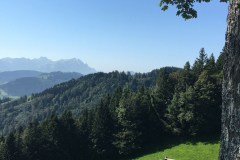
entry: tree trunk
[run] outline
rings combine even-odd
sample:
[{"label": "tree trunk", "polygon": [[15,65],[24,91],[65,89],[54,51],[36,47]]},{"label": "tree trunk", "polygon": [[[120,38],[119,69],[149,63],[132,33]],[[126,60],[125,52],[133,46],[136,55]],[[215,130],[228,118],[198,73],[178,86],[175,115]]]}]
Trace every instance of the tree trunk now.
[{"label": "tree trunk", "polygon": [[227,23],[227,27],[225,47],[224,60],[224,66],[223,70],[224,74],[223,87],[223,92],[222,121],[222,126],[221,145],[219,159],[222,160],[240,160],[240,22],[240,0],[230,0]]}]

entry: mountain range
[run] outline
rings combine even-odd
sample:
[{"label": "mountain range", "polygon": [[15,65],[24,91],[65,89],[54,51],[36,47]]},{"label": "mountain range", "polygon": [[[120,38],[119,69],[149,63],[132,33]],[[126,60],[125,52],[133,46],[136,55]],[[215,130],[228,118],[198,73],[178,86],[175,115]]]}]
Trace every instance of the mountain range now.
[{"label": "mountain range", "polygon": [[88,64],[84,63],[80,60],[75,58],[71,59],[64,59],[56,61],[53,61],[45,57],[41,57],[37,59],[17,58],[6,58],[0,59],[0,72],[7,71],[26,70],[33,70],[35,71],[47,73],[59,71],[64,72],[77,72],[85,75],[90,73],[94,73],[97,71],[96,70],[88,66]]}]

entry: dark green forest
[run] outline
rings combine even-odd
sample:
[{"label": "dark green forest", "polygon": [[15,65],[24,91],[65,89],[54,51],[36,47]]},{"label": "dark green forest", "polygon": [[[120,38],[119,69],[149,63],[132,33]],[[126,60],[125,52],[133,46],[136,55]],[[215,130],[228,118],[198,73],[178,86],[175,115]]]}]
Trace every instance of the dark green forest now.
[{"label": "dark green forest", "polygon": [[161,144],[162,139],[173,137],[208,137],[212,136],[219,137],[220,133],[221,115],[221,107],[222,101],[221,97],[222,81],[222,53],[216,61],[212,53],[209,57],[203,48],[199,51],[199,56],[192,65],[188,62],[181,68],[167,67],[144,74],[133,74],[115,71],[110,73],[97,73],[85,76],[79,79],[60,84],[41,93],[33,95],[29,97],[26,96],[14,101],[1,103],[0,110],[0,128],[2,132],[2,136],[0,139],[0,160],[44,160],[48,159],[55,160],[91,160],[102,159],[106,160],[117,159],[130,159],[135,155],[155,143]]}]

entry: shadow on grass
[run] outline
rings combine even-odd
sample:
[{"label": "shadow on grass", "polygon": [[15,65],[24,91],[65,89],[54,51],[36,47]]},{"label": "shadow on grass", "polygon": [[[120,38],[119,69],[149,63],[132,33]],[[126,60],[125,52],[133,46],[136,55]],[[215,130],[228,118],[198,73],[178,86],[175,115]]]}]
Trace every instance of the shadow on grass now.
[{"label": "shadow on grass", "polygon": [[146,146],[140,151],[136,153],[129,158],[126,159],[131,160],[144,156],[145,155],[146,155],[158,152],[163,151],[166,149],[168,149],[181,144],[197,145],[200,142],[207,145],[208,144],[214,144],[219,143],[220,137],[221,136],[217,135],[216,136],[190,137],[162,137],[160,138],[150,145]]}]

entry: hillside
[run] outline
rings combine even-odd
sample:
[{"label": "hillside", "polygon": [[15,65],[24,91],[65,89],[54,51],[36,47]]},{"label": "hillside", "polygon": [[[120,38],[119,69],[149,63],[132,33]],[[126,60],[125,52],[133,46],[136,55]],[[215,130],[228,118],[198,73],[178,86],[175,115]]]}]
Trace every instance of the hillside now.
[{"label": "hillside", "polygon": [[[62,113],[66,110],[71,110],[75,115],[79,115],[84,108],[90,108],[94,106],[99,103],[100,99],[105,95],[114,93],[118,87],[129,86],[130,89],[137,90],[141,86],[145,86],[149,88],[154,87],[159,74],[159,70],[155,70],[146,74],[137,74],[133,75],[115,71],[110,73],[97,73],[84,76],[76,80],[72,80],[55,86],[42,92],[43,93],[35,94],[31,98],[23,97],[20,99],[0,106],[1,111],[0,114],[0,130],[6,133],[13,128],[17,128],[21,125],[25,125],[29,122],[36,120],[44,120],[45,118],[53,113],[58,114],[58,115]],[[171,67],[165,69],[170,73],[179,70],[178,68],[169,68]]]},{"label": "hillside", "polygon": [[81,60],[73,58],[74,59],[64,59],[56,61],[53,61],[45,57],[42,57],[37,59],[17,58],[6,58],[0,59],[0,71],[6,71],[25,70],[33,70],[46,73],[59,71],[64,72],[76,72],[84,74],[94,73],[97,71],[86,64],[81,61]]},{"label": "hillside", "polygon": [[82,74],[78,73],[67,73],[57,72],[54,72],[50,73],[43,73],[34,77],[25,77],[14,80],[2,85],[0,85],[1,92],[6,94],[9,96],[18,96],[30,95],[33,93],[38,93],[43,91],[48,88],[52,87],[57,84],[68,81],[72,79],[76,79],[82,76]]},{"label": "hillside", "polygon": [[15,71],[8,71],[0,72],[0,85],[3,84],[5,84],[9,82],[20,78],[27,77],[37,77],[41,74],[42,74],[41,72],[29,70],[19,70]]}]

